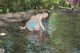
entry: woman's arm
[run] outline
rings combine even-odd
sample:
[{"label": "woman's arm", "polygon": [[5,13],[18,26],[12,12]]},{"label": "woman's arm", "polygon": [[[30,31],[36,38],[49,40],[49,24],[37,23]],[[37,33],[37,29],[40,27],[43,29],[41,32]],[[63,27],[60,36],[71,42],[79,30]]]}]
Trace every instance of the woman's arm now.
[{"label": "woman's arm", "polygon": [[43,19],[41,18],[39,18],[39,23],[42,29],[45,30],[46,30],[43,25],[41,20]]}]

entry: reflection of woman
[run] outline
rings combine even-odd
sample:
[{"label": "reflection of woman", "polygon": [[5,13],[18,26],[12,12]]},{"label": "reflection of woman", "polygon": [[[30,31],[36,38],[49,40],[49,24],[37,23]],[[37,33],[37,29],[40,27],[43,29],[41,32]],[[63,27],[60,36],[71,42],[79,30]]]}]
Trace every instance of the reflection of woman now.
[{"label": "reflection of woman", "polygon": [[24,27],[20,26],[20,29],[26,29],[27,28],[30,32],[34,32],[32,31],[37,32],[35,33],[39,36],[37,37],[41,36],[40,29],[41,27],[44,32],[46,30],[43,25],[41,21],[42,19],[47,17],[48,15],[48,13],[44,12],[36,12],[38,13],[34,13],[34,14],[30,19],[27,23],[26,21],[26,25]]}]

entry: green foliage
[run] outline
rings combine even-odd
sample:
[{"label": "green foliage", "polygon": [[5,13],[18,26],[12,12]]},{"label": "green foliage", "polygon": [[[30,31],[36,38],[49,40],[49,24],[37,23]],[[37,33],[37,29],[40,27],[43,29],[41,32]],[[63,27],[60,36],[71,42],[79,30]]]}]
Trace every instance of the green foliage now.
[{"label": "green foliage", "polygon": [[[2,7],[6,8],[4,9],[6,10],[2,9],[2,11],[6,12],[7,7],[10,11],[10,12],[14,12],[25,11],[33,9],[57,9],[59,5],[60,6],[68,6],[72,5],[68,2],[65,2],[65,0],[3,0],[2,5]],[[76,5],[79,6],[79,3]],[[69,4],[68,5],[68,3],[69,3]]]}]

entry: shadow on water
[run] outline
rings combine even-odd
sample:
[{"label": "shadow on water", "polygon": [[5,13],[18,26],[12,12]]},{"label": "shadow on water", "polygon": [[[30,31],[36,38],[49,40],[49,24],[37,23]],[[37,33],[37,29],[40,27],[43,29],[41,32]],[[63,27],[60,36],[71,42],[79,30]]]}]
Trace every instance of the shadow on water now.
[{"label": "shadow on water", "polygon": [[47,25],[48,31],[46,33],[47,35],[49,34],[50,36],[45,36],[45,33],[42,40],[42,42],[39,41],[34,33],[32,33],[29,37],[28,32],[27,30],[19,30],[19,26],[21,25],[25,25],[25,23],[7,23],[8,25],[7,27],[1,28],[0,29],[0,33],[3,32],[7,33],[6,34],[5,36],[0,36],[0,48],[4,48],[5,49],[5,53],[79,53],[80,51],[80,43],[79,45],[80,41],[80,32],[79,34],[80,30],[79,31],[80,27],[80,14],[78,13],[79,14],[71,13],[55,12],[54,11],[51,15],[51,16],[49,20],[49,24]]}]

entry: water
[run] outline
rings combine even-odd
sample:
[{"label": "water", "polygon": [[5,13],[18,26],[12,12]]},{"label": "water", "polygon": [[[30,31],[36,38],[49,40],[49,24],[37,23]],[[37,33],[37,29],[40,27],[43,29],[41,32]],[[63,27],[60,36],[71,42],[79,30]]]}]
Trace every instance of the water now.
[{"label": "water", "polygon": [[[80,33],[80,29],[79,31],[80,27],[80,14],[78,13],[79,14],[71,13],[65,13],[56,12],[52,13],[50,18],[49,20],[49,24],[47,26],[47,33],[50,35],[45,37],[47,38],[43,38],[45,39],[42,43],[39,41],[34,33],[31,34],[33,35],[28,36],[28,31],[26,30],[19,30],[19,26],[22,25],[26,24],[24,23],[7,23],[9,24],[8,26],[4,28],[0,28],[0,33],[3,32],[7,34],[4,36],[0,36],[0,48],[4,48],[5,49],[5,53],[78,53],[79,50],[80,52],[80,43],[79,45],[80,41],[80,35],[79,37]],[[75,49],[73,48],[77,48],[77,50]]]}]

